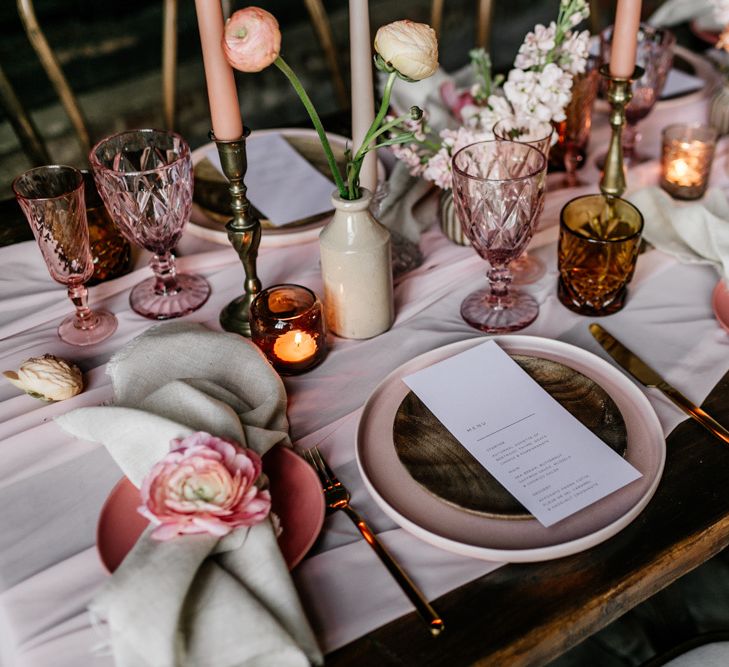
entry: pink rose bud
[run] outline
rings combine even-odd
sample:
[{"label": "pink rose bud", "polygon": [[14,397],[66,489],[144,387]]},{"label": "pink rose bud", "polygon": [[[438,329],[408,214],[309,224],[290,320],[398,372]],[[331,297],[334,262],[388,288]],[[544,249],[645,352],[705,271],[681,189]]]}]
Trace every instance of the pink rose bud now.
[{"label": "pink rose bud", "polygon": [[234,13],[226,23],[223,38],[223,48],[226,58],[232,67],[242,72],[257,72],[263,70],[274,62],[280,53],[281,43],[281,35],[276,18],[268,12],[258,7],[247,7]]},{"label": "pink rose bud", "polygon": [[182,534],[208,533],[220,537],[240,526],[251,526],[261,522],[268,516],[271,505],[270,493],[256,484],[262,473],[261,457],[254,451],[242,448],[234,443],[200,431],[180,440],[171,441],[172,450],[150,470],[143,482],[141,490],[143,504],[137,511],[156,525],[151,537],[160,540],[167,540]]}]

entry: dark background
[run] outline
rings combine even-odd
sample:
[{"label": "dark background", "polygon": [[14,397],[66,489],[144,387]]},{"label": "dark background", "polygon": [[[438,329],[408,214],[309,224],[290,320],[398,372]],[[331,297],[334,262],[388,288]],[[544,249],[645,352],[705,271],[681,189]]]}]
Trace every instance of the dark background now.
[{"label": "dark background", "polygon": [[[92,142],[118,130],[147,126],[162,126],[161,56],[162,52],[162,0],[126,0],[122,2],[100,2],[96,0],[35,0],[37,18],[87,119]],[[0,2],[0,64],[25,108],[29,111],[54,161],[83,167],[85,162],[65,113],[24,32],[14,1]],[[258,4],[278,17],[283,33],[282,53],[295,69],[332,131],[346,131],[347,117],[337,103],[328,68],[303,2],[282,0],[263,0]],[[180,0],[178,23],[177,129],[194,148],[207,140],[209,116],[193,0]],[[309,126],[308,118],[290,86],[278,70],[272,68],[257,74],[237,74],[240,100],[245,122],[253,128],[284,126]],[[560,0],[495,0],[491,52],[497,70],[508,70],[524,34],[537,22],[546,23],[556,17]],[[475,42],[476,0],[448,0],[445,5],[440,51],[442,65],[449,71],[464,65]],[[9,185],[15,176],[31,166],[7,120],[0,109],[0,198],[10,194]],[[430,22],[431,0],[371,0],[370,9],[373,34],[379,25],[402,18]],[[324,4],[332,24],[341,68],[348,82],[349,70],[347,0],[327,0]],[[614,11],[612,1],[603,0],[601,25],[608,23]]]}]

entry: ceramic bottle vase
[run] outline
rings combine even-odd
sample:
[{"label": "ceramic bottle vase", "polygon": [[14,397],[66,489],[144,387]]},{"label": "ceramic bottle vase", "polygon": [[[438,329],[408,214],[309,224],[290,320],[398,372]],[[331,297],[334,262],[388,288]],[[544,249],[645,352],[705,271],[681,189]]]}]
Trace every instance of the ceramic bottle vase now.
[{"label": "ceramic bottle vase", "polygon": [[390,234],[388,230],[372,217],[368,209],[372,195],[367,189],[361,189],[362,196],[356,200],[344,200],[336,192],[331,199],[336,213],[320,234],[321,268],[324,286],[325,315],[328,328],[337,335],[345,338],[362,339],[370,338],[390,329],[394,319]]}]

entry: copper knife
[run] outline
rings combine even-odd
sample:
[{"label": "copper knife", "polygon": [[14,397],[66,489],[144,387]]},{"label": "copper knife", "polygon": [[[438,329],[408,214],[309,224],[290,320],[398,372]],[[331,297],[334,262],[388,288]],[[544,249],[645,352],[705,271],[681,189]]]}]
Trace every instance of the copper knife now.
[{"label": "copper knife", "polygon": [[721,440],[729,445],[729,431],[720,424],[701,408],[693,403],[675,388],[668,383],[655,371],[630,350],[598,324],[592,323],[588,326],[592,335],[622,368],[645,386],[658,389],[676,405]]}]

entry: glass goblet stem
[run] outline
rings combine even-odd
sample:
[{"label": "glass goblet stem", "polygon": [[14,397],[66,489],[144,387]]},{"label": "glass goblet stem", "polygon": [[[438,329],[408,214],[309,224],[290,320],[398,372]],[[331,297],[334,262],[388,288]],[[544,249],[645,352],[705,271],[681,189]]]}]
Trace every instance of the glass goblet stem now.
[{"label": "glass goblet stem", "polygon": [[622,138],[622,142],[623,156],[626,161],[631,162],[635,156],[635,149],[638,139],[637,124],[628,120],[623,127]]},{"label": "glass goblet stem", "polygon": [[155,278],[154,293],[161,295],[173,295],[178,293],[179,289],[178,283],[176,275],[175,259],[171,252],[167,251],[161,255],[154,254],[150,262],[150,265],[154,273]]},{"label": "glass goblet stem", "polygon": [[96,324],[96,318],[94,314],[88,306],[88,290],[83,283],[70,283],[67,288],[68,296],[76,308],[74,327],[83,330],[92,330]]},{"label": "glass goblet stem", "polygon": [[580,183],[577,173],[577,169],[580,161],[580,156],[578,151],[574,146],[568,145],[565,151],[564,157],[565,175],[564,183],[566,187],[577,187]]},{"label": "glass goblet stem", "polygon": [[509,290],[512,280],[512,274],[507,266],[492,266],[487,272],[487,276],[489,283],[489,295],[488,299],[489,307],[495,310],[500,310],[511,307],[512,303],[511,295]]}]

